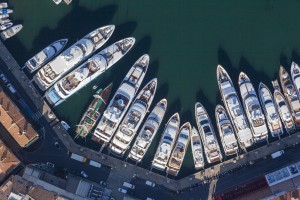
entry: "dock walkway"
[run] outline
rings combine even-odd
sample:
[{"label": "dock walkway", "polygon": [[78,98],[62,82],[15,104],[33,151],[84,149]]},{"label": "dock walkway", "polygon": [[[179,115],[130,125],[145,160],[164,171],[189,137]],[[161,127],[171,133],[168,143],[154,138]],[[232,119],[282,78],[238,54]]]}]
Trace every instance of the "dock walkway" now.
[{"label": "dock walkway", "polygon": [[[0,57],[5,62],[6,66],[11,72],[19,83],[28,94],[32,94],[30,97],[32,101],[43,115],[45,119],[46,119],[62,142],[70,152],[78,154],[87,158],[111,167],[111,171],[107,182],[109,189],[113,190],[114,196],[122,195],[116,190],[121,186],[124,181],[130,181],[135,176],[155,182],[157,184],[162,185],[174,191],[185,189],[201,181],[205,181],[205,177],[211,177],[238,167],[244,164],[248,164],[250,162],[254,162],[271,154],[272,153],[293,145],[297,145],[300,138],[300,133],[297,133],[283,139],[256,149],[252,151],[221,163],[186,177],[179,180],[168,179],[164,176],[155,173],[140,167],[125,162],[90,149],[81,146],[75,143],[69,135],[63,128],[55,115],[50,119],[47,114],[52,113],[50,108],[38,91],[35,88],[27,77],[23,72],[16,61],[4,45],[2,41],[0,41]],[[215,184],[214,180],[211,184]]]}]

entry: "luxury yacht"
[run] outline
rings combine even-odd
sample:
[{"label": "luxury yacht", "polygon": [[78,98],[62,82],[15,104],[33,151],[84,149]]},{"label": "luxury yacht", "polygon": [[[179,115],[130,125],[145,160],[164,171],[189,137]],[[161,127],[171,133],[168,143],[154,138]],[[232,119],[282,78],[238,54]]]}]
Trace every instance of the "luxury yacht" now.
[{"label": "luxury yacht", "polygon": [[198,128],[200,132],[200,137],[201,137],[204,148],[204,150],[208,163],[213,163],[215,162],[222,161],[222,156],[218,142],[210,119],[205,109],[201,103],[199,102],[198,101],[195,105],[195,113],[196,121]]},{"label": "luxury yacht", "polygon": [[221,65],[218,65],[217,70],[217,79],[219,88],[223,102],[228,113],[230,119],[233,124],[237,138],[241,147],[244,149],[249,147],[253,145],[253,137],[246,118],[236,91],[230,78],[228,74],[225,70]]},{"label": "luxury yacht", "polygon": [[0,33],[2,39],[5,40],[13,36],[19,32],[23,27],[20,23],[19,25],[16,25],[9,28]]},{"label": "luxury yacht", "polygon": [[66,45],[68,41],[68,39],[62,39],[54,42],[48,46],[38,53],[33,57],[26,62],[25,65],[30,73],[32,73],[37,70],[53,58],[59,53],[61,52]]},{"label": "luxury yacht", "polygon": [[298,97],[299,100],[300,98],[300,68],[298,64],[294,62],[292,62],[291,67],[291,77],[293,81],[295,89],[297,93]]},{"label": "luxury yacht", "polygon": [[0,4],[0,9],[5,8],[9,7],[7,6],[9,5],[5,2],[1,3]]},{"label": "luxury yacht", "polygon": [[12,9],[8,9],[4,8],[5,9],[0,9],[0,14],[9,14],[13,13],[13,10]]},{"label": "luxury yacht", "polygon": [[195,127],[192,128],[191,145],[192,152],[194,163],[195,169],[198,170],[200,169],[204,169],[204,161],[203,150],[201,142],[201,139],[199,133]]},{"label": "luxury yacht", "polygon": [[241,72],[239,76],[239,83],[240,93],[243,101],[243,105],[249,121],[250,123],[250,127],[251,127],[255,142],[262,142],[267,140],[268,138],[268,132],[265,120],[265,118],[256,93],[254,88],[248,76],[243,72]]},{"label": "luxury yacht", "polygon": [[127,52],[131,49],[135,42],[135,38],[126,38],[115,43],[104,49],[95,55],[90,58],[85,62],[71,72],[69,73],[51,87],[47,92],[45,96],[50,104],[56,106],[63,102],[69,97],[75,93],[95,79],[107,70],[123,57]]},{"label": "luxury yacht", "polygon": [[274,103],[273,97],[272,94],[267,86],[261,82],[259,85],[258,94],[259,92],[259,97],[263,110],[265,114],[268,126],[272,136],[274,137],[278,137],[279,135],[283,134],[283,129],[281,121],[275,104]]},{"label": "luxury yacht", "polygon": [[286,99],[289,104],[291,113],[293,117],[295,124],[297,128],[300,128],[300,101],[299,101],[297,93],[294,86],[288,73],[284,68],[283,66],[280,66],[280,75],[279,73],[280,81],[283,93],[285,95]]},{"label": "luxury yacht", "polygon": [[143,120],[146,115],[155,95],[157,84],[157,80],[158,79],[154,78],[140,91],[120,125],[118,129],[109,146],[109,151],[116,156],[122,157],[126,151],[129,147],[139,128]]},{"label": "luxury yacht", "polygon": [[217,125],[219,132],[223,148],[224,151],[226,156],[237,154],[238,150],[238,146],[236,137],[235,136],[233,127],[227,114],[225,110],[222,105],[217,105],[215,110],[215,114]]},{"label": "luxury yacht", "polygon": [[285,99],[283,95],[277,90],[274,91],[274,95],[275,105],[276,105],[280,116],[286,130],[289,133],[293,132],[295,130],[295,126],[292,115]]},{"label": "luxury yacht", "polygon": [[141,161],[145,155],[155,136],[164,117],[167,107],[167,101],[166,99],[162,99],[155,107],[149,115],[139,133],[128,156],[128,158],[129,158],[137,162],[141,162]]},{"label": "luxury yacht", "polygon": [[94,99],[91,103],[81,119],[78,125],[77,126],[76,133],[76,137],[78,136],[83,137],[83,138],[87,136],[95,126],[104,110],[108,101],[111,91],[113,84],[108,85],[104,90],[101,89],[97,90],[95,94],[93,95]]},{"label": "luxury yacht", "polygon": [[115,26],[110,24],[109,26],[105,26],[97,29],[85,36],[63,52],[50,62],[43,66],[34,77],[34,80],[41,90],[46,90],[58,80],[66,73],[78,64],[80,63],[91,55],[102,46],[103,46],[113,33]]},{"label": "luxury yacht", "polygon": [[10,23],[12,21],[9,19],[0,19],[0,24],[3,25],[7,23]]},{"label": "luxury yacht", "polygon": [[94,131],[92,139],[97,142],[105,143],[109,143],[113,135],[117,129],[125,114],[133,100],[143,80],[148,67],[149,61],[149,55],[145,54],[137,60],[131,68],[122,82],[119,88],[110,102],[99,122],[95,131]]},{"label": "luxury yacht", "polygon": [[5,19],[9,17],[9,14],[0,14],[0,19]]},{"label": "luxury yacht", "polygon": [[180,129],[178,137],[175,145],[172,151],[171,156],[168,163],[166,173],[173,176],[177,176],[179,172],[183,162],[189,143],[190,139],[191,131],[191,126],[189,122],[185,122]]},{"label": "luxury yacht", "polygon": [[10,22],[2,25],[0,25],[0,30],[5,30],[13,25],[13,24],[14,23]]},{"label": "luxury yacht", "polygon": [[164,130],[161,138],[156,152],[154,158],[152,162],[152,168],[154,168],[158,170],[164,171],[166,167],[176,140],[177,138],[179,128],[180,124],[180,118],[178,113],[175,113],[168,121]]}]

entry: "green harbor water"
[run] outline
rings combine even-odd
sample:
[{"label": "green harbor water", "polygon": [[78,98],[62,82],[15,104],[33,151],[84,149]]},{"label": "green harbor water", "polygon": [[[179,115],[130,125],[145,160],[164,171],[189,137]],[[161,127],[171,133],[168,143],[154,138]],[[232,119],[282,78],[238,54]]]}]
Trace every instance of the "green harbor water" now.
[{"label": "green harbor water", "polygon": [[[133,63],[143,54],[148,53],[151,59],[149,69],[145,78],[144,84],[154,77],[158,77],[158,89],[152,107],[162,98],[168,98],[168,110],[163,123],[166,123],[169,117],[176,112],[180,112],[182,124],[189,120],[194,126],[194,105],[196,101],[202,102],[208,111],[214,123],[214,109],[216,104],[221,103],[216,80],[216,64],[221,64],[227,69],[236,84],[239,71],[247,72],[256,88],[261,80],[271,87],[270,81],[277,77],[280,63],[289,68],[292,59],[300,63],[300,22],[299,18],[300,1],[258,0],[247,1],[241,0],[224,1],[220,0],[153,0],[149,1],[115,0],[73,0],[71,5],[55,5],[52,0],[10,0],[8,5],[14,9],[12,16],[14,22],[23,24],[23,30],[13,38],[6,41],[7,46],[21,66],[36,53],[54,41],[63,38],[69,38],[69,46],[94,29],[109,24],[116,24],[116,30],[106,46],[122,38],[132,36],[136,37],[136,43],[132,50],[117,64],[113,68],[60,105],[55,108],[55,113],[63,120],[67,121],[74,129],[92,98],[94,84],[98,84],[102,87],[113,81],[115,91]],[[162,131],[160,129],[141,166],[148,168],[155,153]],[[180,177],[193,173],[194,169],[191,153],[189,149],[180,173]],[[100,147],[88,139],[76,141],[98,150]]]}]

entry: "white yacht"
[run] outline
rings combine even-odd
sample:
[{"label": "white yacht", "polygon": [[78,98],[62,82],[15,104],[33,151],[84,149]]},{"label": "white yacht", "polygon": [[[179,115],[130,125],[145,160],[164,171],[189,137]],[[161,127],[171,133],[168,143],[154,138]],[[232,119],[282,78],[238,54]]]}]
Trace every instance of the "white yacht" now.
[{"label": "white yacht", "polygon": [[110,37],[115,29],[115,25],[108,25],[110,26],[105,26],[97,29],[85,36],[63,52],[59,55],[53,60],[41,68],[34,77],[34,80],[41,90],[46,90],[58,80],[66,73],[78,64],[84,60],[91,55],[102,46],[103,46]]},{"label": "white yacht", "polygon": [[283,134],[283,129],[282,125],[277,109],[277,107],[275,106],[272,94],[267,86],[261,82],[259,85],[258,94],[259,92],[259,97],[263,110],[265,114],[269,130],[270,130],[271,134],[273,137],[277,137],[282,134]]},{"label": "white yacht", "polygon": [[158,79],[154,78],[140,91],[121,123],[112,140],[109,146],[109,151],[116,156],[122,157],[130,146],[130,145],[138,130],[151,105],[156,91],[157,84],[157,80]]},{"label": "white yacht", "polygon": [[128,156],[128,158],[129,158],[137,162],[141,162],[152,142],[157,132],[164,117],[167,107],[167,100],[162,98],[161,102],[160,100],[149,115],[139,133],[134,143]]},{"label": "white yacht", "polygon": [[0,14],[0,19],[5,19],[9,17],[9,14]]},{"label": "white yacht", "polygon": [[154,158],[152,162],[152,168],[154,168],[158,170],[164,171],[167,165],[169,159],[177,137],[180,124],[180,117],[178,113],[175,113],[168,121],[164,130],[161,138],[156,152]]},{"label": "white yacht", "polygon": [[217,105],[215,109],[215,114],[217,125],[219,132],[223,148],[224,151],[226,156],[237,154],[238,150],[238,145],[237,140],[235,136],[233,127],[229,118],[223,106],[219,105]]},{"label": "white yacht", "polygon": [[61,3],[63,1],[61,0],[53,0],[53,2],[57,5]]},{"label": "white yacht", "polygon": [[194,162],[195,170],[204,169],[204,165],[205,165],[204,161],[203,150],[201,142],[201,139],[199,133],[195,127],[192,128],[191,145],[192,153]]},{"label": "white yacht", "polygon": [[5,2],[1,3],[0,4],[0,9],[5,8],[9,7],[7,6],[9,5]]},{"label": "white yacht", "polygon": [[0,30],[5,30],[13,25],[13,23],[11,22],[7,23],[6,23],[2,25],[0,25]]},{"label": "white yacht", "polygon": [[7,23],[10,23],[12,21],[9,19],[0,19],[0,24],[3,25]]},{"label": "white yacht", "polygon": [[9,28],[0,33],[1,38],[4,40],[5,40],[13,36],[19,32],[23,27],[20,23],[19,25],[16,25]]},{"label": "white yacht", "polygon": [[284,68],[283,66],[280,66],[280,71],[279,73],[280,81],[283,93],[285,96],[288,103],[290,107],[290,110],[294,120],[295,124],[297,128],[300,128],[300,102],[296,91],[294,86],[288,73]]},{"label": "white yacht", "polygon": [[291,77],[296,91],[299,99],[300,99],[300,68],[298,64],[294,62],[292,62],[291,67]]},{"label": "white yacht", "polygon": [[196,121],[200,134],[204,148],[204,150],[208,163],[212,163],[220,161],[222,161],[222,155],[212,124],[207,112],[203,106],[199,101],[195,105],[195,113]]},{"label": "white yacht", "polygon": [[276,105],[280,116],[284,126],[287,132],[290,133],[294,131],[295,130],[295,126],[292,115],[285,99],[283,95],[277,90],[274,91],[274,95],[275,105]]},{"label": "white yacht", "polygon": [[254,140],[256,143],[266,141],[268,138],[268,132],[265,120],[265,118],[256,93],[254,88],[248,76],[243,72],[241,72],[239,76],[239,81],[238,81],[243,104],[246,114],[250,123],[250,128],[252,129],[253,137],[254,135]]},{"label": "white yacht", "polygon": [[133,100],[143,80],[149,64],[149,55],[145,54],[137,60],[131,68],[122,82],[119,88],[110,102],[99,122],[97,126],[95,131],[94,131],[92,139],[97,142],[105,143],[109,143],[113,135],[117,129],[120,123]]},{"label": "white yacht", "polygon": [[231,79],[228,74],[225,70],[221,65],[218,65],[217,70],[217,78],[218,84],[222,99],[229,116],[235,130],[236,135],[240,145],[243,149],[247,148],[253,145],[253,137],[246,118],[236,91],[234,87]]},{"label": "white yacht", "polygon": [[69,97],[75,93],[95,79],[107,70],[123,57],[127,52],[131,49],[135,42],[135,38],[126,38],[115,43],[104,49],[95,55],[90,58],[85,62],[75,69],[69,73],[53,85],[47,92],[45,96],[50,104],[56,106],[63,102]]},{"label": "white yacht", "polygon": [[13,13],[13,10],[11,9],[3,8],[5,9],[0,9],[0,14],[9,14]]},{"label": "white yacht", "polygon": [[190,140],[191,130],[191,124],[188,122],[187,122],[181,126],[177,140],[175,145],[172,151],[171,156],[168,163],[166,173],[173,176],[177,176],[179,172],[183,162]]},{"label": "white yacht", "polygon": [[25,65],[30,73],[32,73],[37,70],[53,58],[59,53],[61,52],[66,45],[68,41],[68,39],[61,39],[54,42],[48,46],[38,53],[33,57],[26,62]]}]

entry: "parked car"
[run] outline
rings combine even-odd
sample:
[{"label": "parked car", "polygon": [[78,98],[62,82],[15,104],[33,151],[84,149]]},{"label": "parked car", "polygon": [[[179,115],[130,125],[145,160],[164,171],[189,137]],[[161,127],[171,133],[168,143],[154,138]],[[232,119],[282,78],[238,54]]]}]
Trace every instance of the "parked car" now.
[{"label": "parked car", "polygon": [[280,151],[275,152],[271,154],[271,156],[273,159],[281,156],[284,154],[284,150],[280,150]]},{"label": "parked car", "polygon": [[1,75],[0,73],[0,77],[2,81],[6,84],[10,83],[9,82],[5,75],[2,73]]},{"label": "parked car", "polygon": [[122,188],[118,188],[118,191],[125,194],[127,193],[127,190]]},{"label": "parked car", "polygon": [[10,91],[14,94],[16,93],[16,90],[12,84],[8,83],[7,86]]},{"label": "parked car", "polygon": [[147,180],[145,183],[147,185],[153,187],[155,187],[155,183],[152,182]]},{"label": "parked car", "polygon": [[85,178],[89,177],[88,176],[84,171],[81,171],[81,175]]},{"label": "parked car", "polygon": [[134,185],[127,182],[125,182],[124,181],[123,186],[131,189],[134,189],[136,187]]}]

